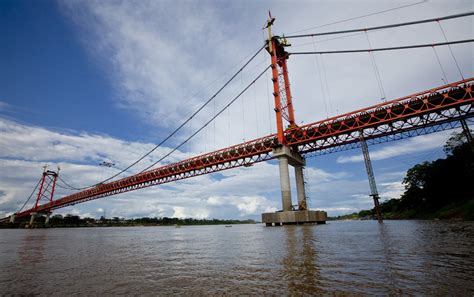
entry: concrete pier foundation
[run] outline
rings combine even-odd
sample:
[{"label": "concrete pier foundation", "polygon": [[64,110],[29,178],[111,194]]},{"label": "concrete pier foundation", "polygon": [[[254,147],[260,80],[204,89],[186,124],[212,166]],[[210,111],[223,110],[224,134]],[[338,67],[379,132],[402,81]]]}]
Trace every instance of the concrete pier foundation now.
[{"label": "concrete pier foundation", "polygon": [[266,224],[266,226],[272,226],[273,223],[276,226],[284,225],[301,224],[307,224],[312,223],[321,224],[325,224],[327,219],[327,213],[323,211],[303,210],[297,210],[293,211],[283,211],[271,213],[262,213],[262,222]]},{"label": "concrete pier foundation", "polygon": [[34,223],[35,219],[37,215],[38,214],[34,212],[32,213],[31,214],[29,225],[32,226]]},{"label": "concrete pier foundation", "polygon": [[278,157],[279,164],[280,182],[281,192],[282,204],[283,210],[287,211],[292,210],[291,192],[289,172],[288,162],[288,158],[285,156],[282,156]]},{"label": "concrete pier foundation", "polygon": [[307,209],[306,196],[304,183],[303,166],[294,166],[295,174],[296,185],[298,202],[298,210],[305,210]]},{"label": "concrete pier foundation", "polygon": [[[316,223],[323,224],[327,221],[327,214],[323,211],[316,211],[307,209],[306,195],[304,185],[304,181],[303,168],[306,164],[305,160],[297,153],[293,151],[287,146],[281,146],[273,149],[273,155],[278,159],[279,163],[280,185],[281,189],[282,205],[283,210],[272,213],[262,213],[262,222],[266,224],[266,226],[276,226],[294,224]],[[294,210],[292,203],[289,170],[289,165],[294,166],[298,203],[298,208]]]},{"label": "concrete pier foundation", "polygon": [[45,225],[48,225],[50,220],[50,217],[51,213],[47,213],[49,214],[46,214],[45,221]]}]

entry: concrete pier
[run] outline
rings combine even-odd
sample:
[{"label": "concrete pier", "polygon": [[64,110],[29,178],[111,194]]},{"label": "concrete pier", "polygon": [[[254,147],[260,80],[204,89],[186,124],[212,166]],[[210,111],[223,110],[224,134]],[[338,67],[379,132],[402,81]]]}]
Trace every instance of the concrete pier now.
[{"label": "concrete pier", "polygon": [[14,222],[15,224],[15,214],[12,214],[10,217],[9,222],[13,224]]},{"label": "concrete pier", "polygon": [[[316,223],[323,224],[327,221],[327,214],[323,211],[315,211],[307,209],[306,194],[305,195],[303,168],[306,164],[305,160],[297,153],[293,151],[287,146],[281,146],[273,149],[273,155],[279,160],[280,188],[281,186],[282,206],[283,210],[272,213],[262,213],[262,222],[266,224],[266,226],[276,226],[294,224]],[[289,165],[294,166],[297,193],[298,199],[298,210],[293,209],[291,196],[291,192],[289,172]]]},{"label": "concrete pier", "polygon": [[31,215],[29,224],[31,227],[34,223],[35,219],[37,215],[37,214],[36,212],[32,212]]},{"label": "concrete pier", "polygon": [[288,211],[292,210],[291,192],[290,181],[288,163],[288,158],[285,156],[280,156],[279,158],[278,156],[279,166],[280,180],[281,194],[283,210]]},{"label": "concrete pier", "polygon": [[298,205],[298,210],[306,210],[307,208],[306,196],[304,184],[303,166],[296,166],[294,167],[295,173],[296,187],[297,191]]}]

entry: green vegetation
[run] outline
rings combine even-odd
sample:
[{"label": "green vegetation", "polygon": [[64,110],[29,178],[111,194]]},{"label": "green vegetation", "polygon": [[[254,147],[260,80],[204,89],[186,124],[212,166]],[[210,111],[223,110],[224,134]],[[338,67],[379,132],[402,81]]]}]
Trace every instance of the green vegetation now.
[{"label": "green vegetation", "polygon": [[[418,164],[408,170],[404,181],[405,191],[400,199],[391,199],[380,204],[384,219],[455,219],[474,220],[474,153],[465,139],[464,134],[454,134],[443,147],[447,158]],[[334,218],[332,219],[370,219],[374,217],[375,210],[373,209]]]},{"label": "green vegetation", "polygon": [[373,210],[362,210],[362,211],[344,215],[339,216],[335,217],[328,217],[328,220],[370,220],[374,219],[375,213],[375,211]]},{"label": "green vegetation", "polygon": [[[238,220],[198,219],[188,218],[184,219],[163,217],[157,218],[150,218],[146,217],[133,219],[127,219],[116,217],[109,219],[102,217],[97,220],[93,218],[81,218],[78,216],[69,214],[65,216],[59,215],[55,215],[51,217],[48,226],[51,227],[114,227],[121,226],[119,227],[134,226],[159,226],[204,225],[216,225],[223,224],[227,225],[234,224],[253,224],[256,222],[252,220]],[[39,218],[37,223],[44,224]]]}]

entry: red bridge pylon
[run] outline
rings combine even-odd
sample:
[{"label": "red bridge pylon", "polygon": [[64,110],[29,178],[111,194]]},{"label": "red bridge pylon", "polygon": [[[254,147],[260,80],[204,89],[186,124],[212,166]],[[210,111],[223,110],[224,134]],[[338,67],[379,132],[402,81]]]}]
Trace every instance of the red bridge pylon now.
[{"label": "red bridge pylon", "polygon": [[47,200],[47,201],[52,203],[55,190],[56,183],[59,173],[60,169],[58,166],[57,172],[51,171],[52,170],[47,170],[47,166],[44,166],[44,169],[42,178],[38,194],[36,200],[34,209],[36,210],[41,199],[42,200]]}]

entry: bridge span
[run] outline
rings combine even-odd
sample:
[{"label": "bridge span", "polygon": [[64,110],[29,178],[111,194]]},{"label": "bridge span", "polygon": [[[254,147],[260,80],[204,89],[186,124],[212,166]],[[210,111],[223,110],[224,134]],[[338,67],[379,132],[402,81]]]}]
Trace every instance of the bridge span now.
[{"label": "bridge span", "polygon": [[[415,131],[419,133],[429,133],[429,130],[419,131],[431,127],[436,127],[440,130],[452,127],[444,124],[474,116],[474,96],[473,92],[474,78],[469,78],[461,81],[435,88],[352,112],[299,127],[295,126],[284,131],[284,135],[288,146],[304,155],[311,153],[328,153],[342,149],[349,149],[359,142],[360,134],[367,140],[398,135]],[[27,216],[34,212],[51,212],[52,210],[92,200],[192,177],[242,166],[249,166],[255,163],[274,159],[273,149],[279,145],[276,133],[249,141],[216,151],[197,156],[131,176],[107,183],[101,184],[93,188],[78,192],[16,214],[17,218]]]},{"label": "bridge span", "polygon": [[[35,206],[14,214],[11,219],[29,216],[34,220],[34,215],[40,213],[49,215],[53,210],[88,201],[179,180],[270,160],[278,158],[282,204],[282,211],[274,213],[262,214],[262,221],[268,224],[298,223],[311,222],[325,223],[327,213],[320,211],[312,211],[307,208],[304,186],[303,166],[305,166],[305,156],[323,154],[349,149],[361,146],[364,154],[365,163],[379,223],[382,219],[379,209],[378,195],[367,145],[452,128],[459,122],[468,136],[471,136],[465,120],[474,116],[474,98],[473,94],[474,78],[465,79],[461,72],[462,80],[393,100],[302,126],[296,124],[287,67],[287,61],[291,54],[284,49],[289,45],[286,38],[272,35],[271,30],[275,18],[270,15],[267,21],[268,37],[264,45],[220,90],[224,88],[264,47],[271,57],[271,64],[258,77],[227,105],[231,104],[271,67],[277,133],[242,143],[233,146],[141,172],[131,176],[108,182],[111,178],[96,185],[58,199],[53,199],[56,180],[59,173],[45,170]],[[293,209],[289,173],[289,165],[294,166],[299,209]],[[439,21],[439,18],[414,22],[394,24],[384,27],[405,26],[425,22]],[[446,45],[458,42],[473,42],[473,40],[446,42],[435,46]],[[406,47],[378,49],[383,50],[405,49],[415,46]],[[43,204],[38,203],[44,195],[49,201]],[[463,17],[473,13],[450,16],[446,18]],[[321,34],[339,34],[347,31],[320,33]],[[173,132],[167,139],[189,121],[189,119]],[[214,98],[212,96],[196,113]],[[365,31],[370,29],[365,28],[354,31]]]}]

